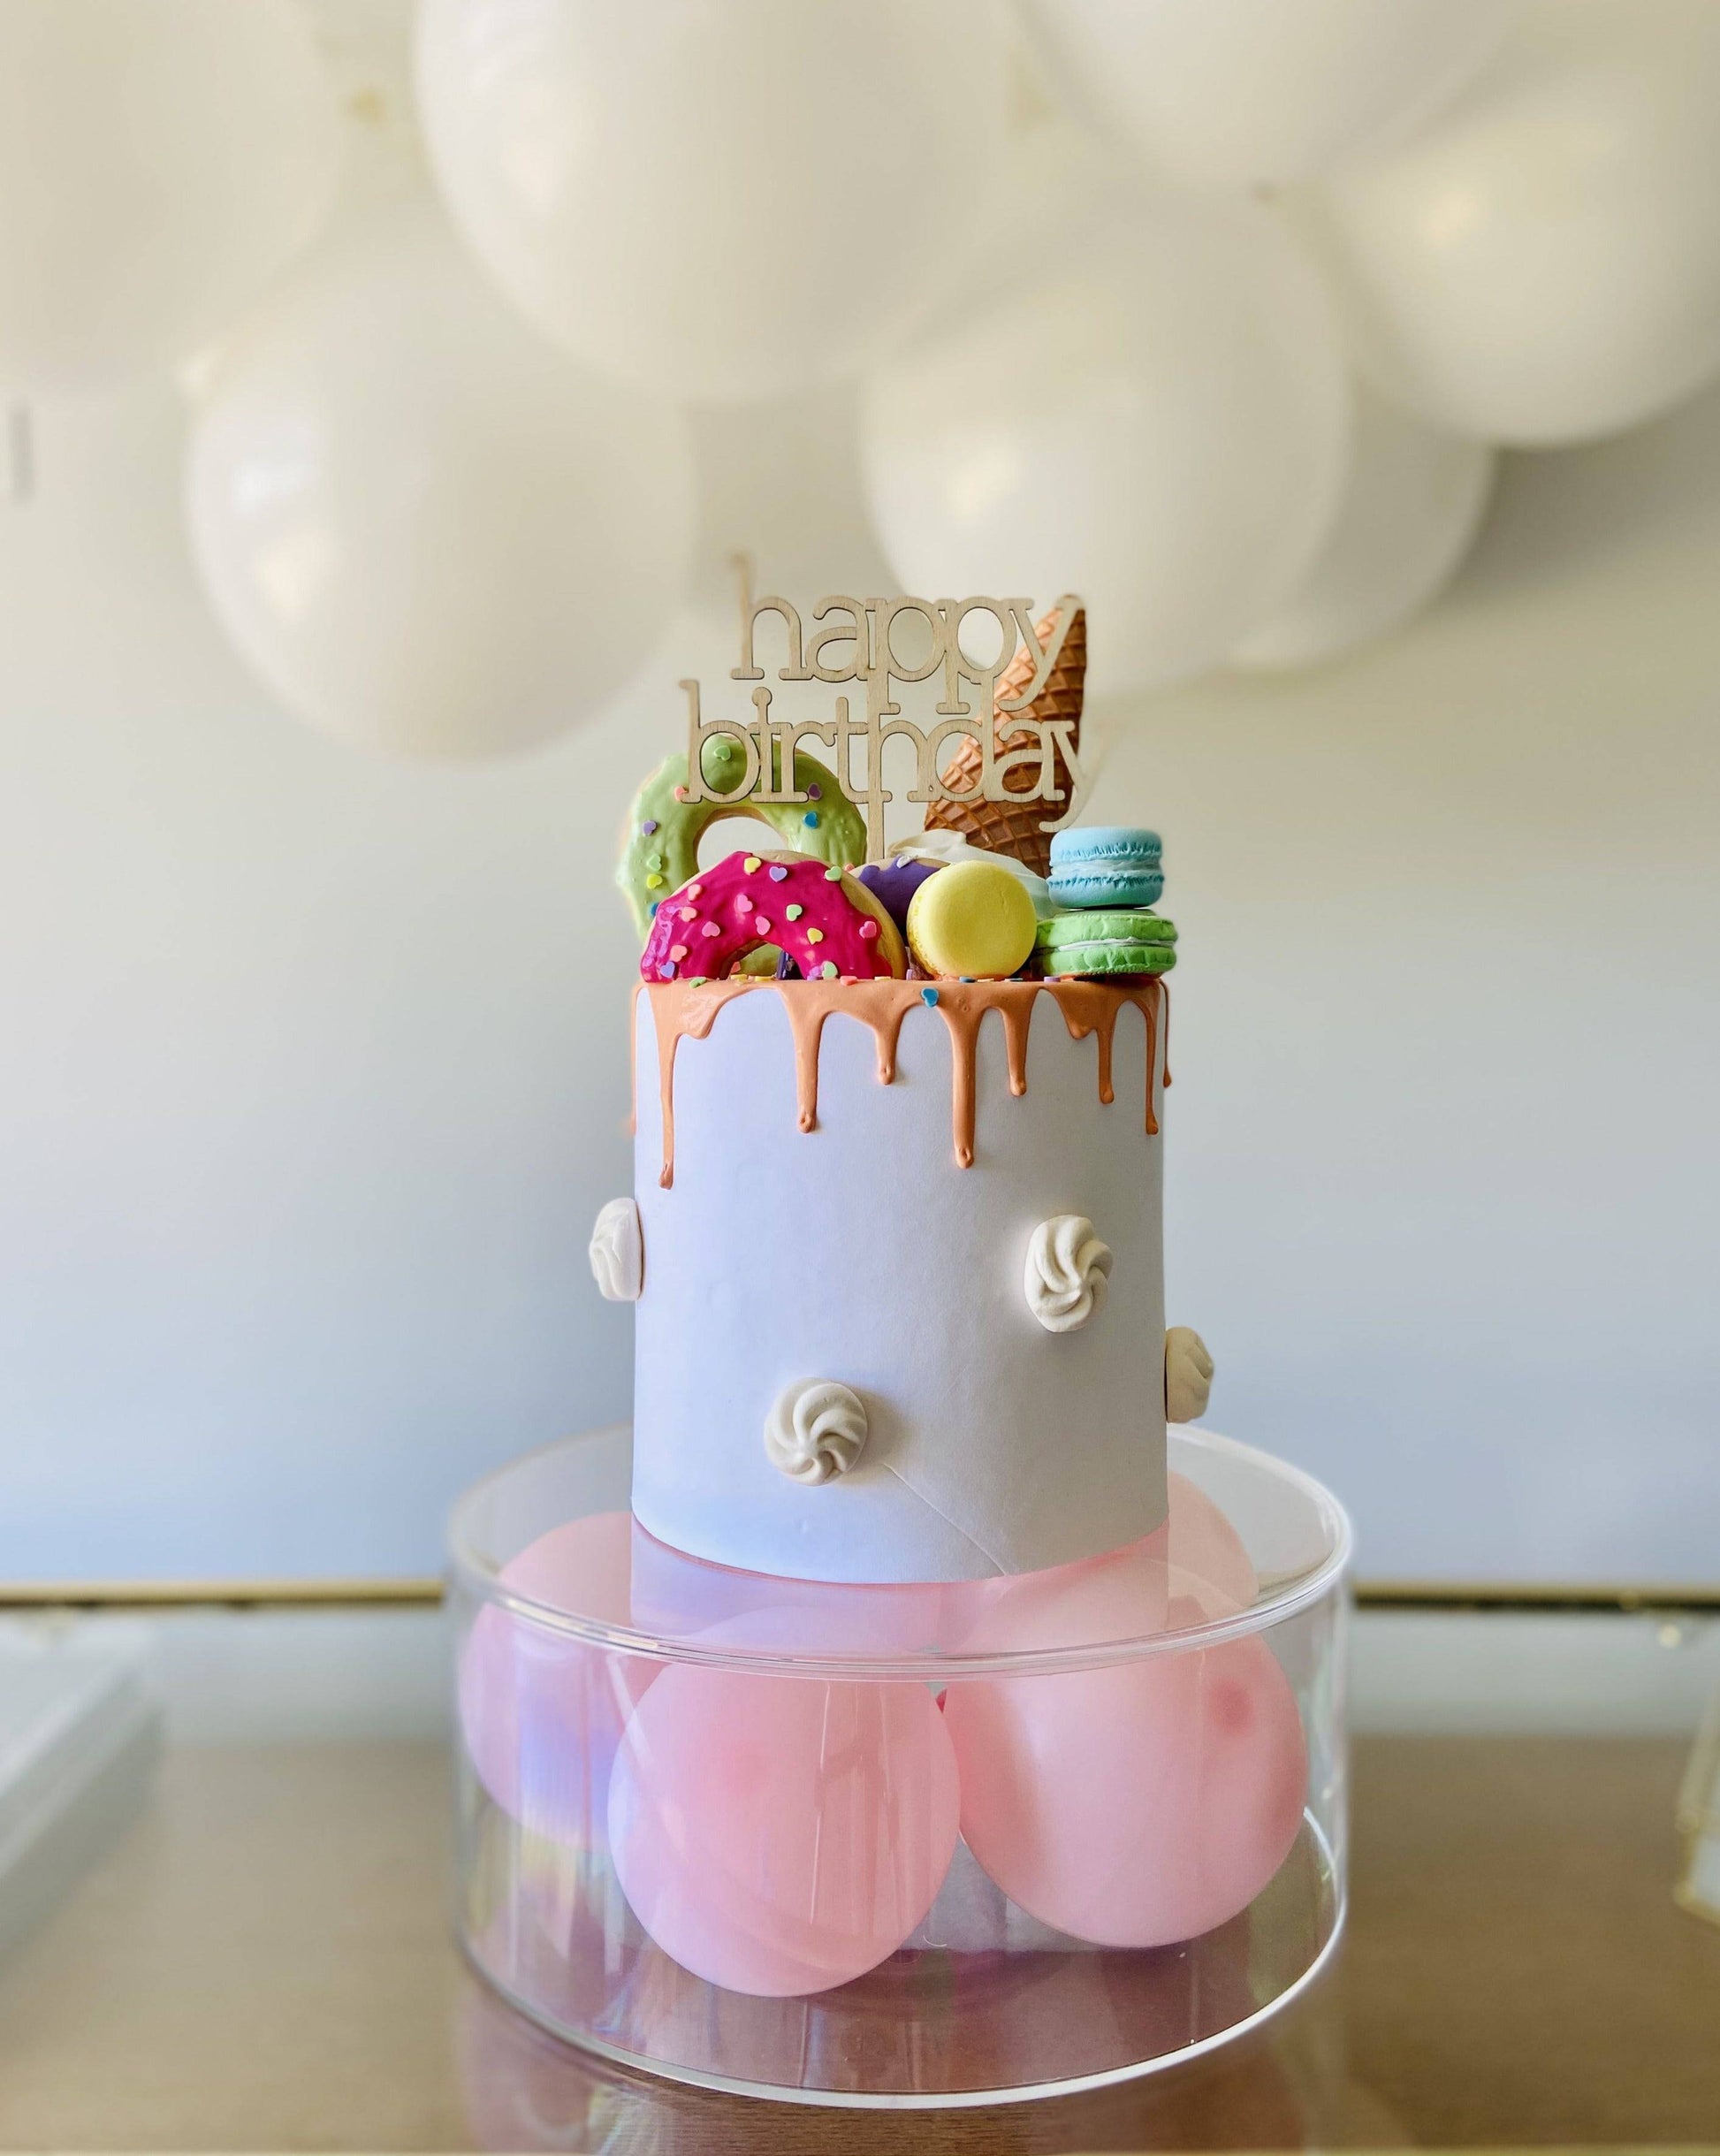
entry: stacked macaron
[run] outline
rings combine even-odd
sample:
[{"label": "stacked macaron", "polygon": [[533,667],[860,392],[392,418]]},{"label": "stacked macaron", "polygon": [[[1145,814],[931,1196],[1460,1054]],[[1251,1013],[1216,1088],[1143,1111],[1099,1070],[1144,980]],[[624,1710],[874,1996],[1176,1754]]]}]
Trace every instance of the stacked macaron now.
[{"label": "stacked macaron", "polygon": [[1058,911],[1038,926],[1035,952],[1046,978],[1134,976],[1162,973],[1175,964],[1175,925],[1151,910],[1163,890],[1161,839],[1145,829],[1104,827],[1067,828],[1052,839],[1049,891]]}]

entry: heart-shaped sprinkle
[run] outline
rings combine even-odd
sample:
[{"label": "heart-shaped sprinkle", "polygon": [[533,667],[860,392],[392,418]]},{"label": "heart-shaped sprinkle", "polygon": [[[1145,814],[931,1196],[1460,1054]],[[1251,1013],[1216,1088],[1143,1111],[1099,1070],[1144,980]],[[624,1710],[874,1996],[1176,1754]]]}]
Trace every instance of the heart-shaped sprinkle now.
[{"label": "heart-shaped sprinkle", "polygon": [[861,924],[858,933],[862,940],[868,941],[875,940],[879,933],[878,923],[871,920],[866,920]]},{"label": "heart-shaped sprinkle", "polygon": [[803,825],[811,829],[818,827],[820,821],[819,813],[816,811],[809,811],[803,819]]},{"label": "heart-shaped sprinkle", "polygon": [[700,932],[704,938],[716,938],[721,933],[719,925],[714,921],[706,921],[702,926]]},{"label": "heart-shaped sprinkle", "polygon": [[685,888],[685,896],[689,901],[696,900],[701,895],[702,887],[698,881],[691,881]]},{"label": "heart-shaped sprinkle", "polygon": [[939,991],[934,987],[925,987],[920,991],[922,1002],[928,1007],[934,1007],[939,1002]]},{"label": "heart-shaped sprinkle", "polygon": [[756,872],[761,865],[761,860],[759,857],[749,855],[743,858],[743,872],[749,873]]},{"label": "heart-shaped sprinkle", "polygon": [[678,802],[684,803],[688,800],[688,789],[683,785],[678,785],[673,789],[674,798]]},{"label": "heart-shaped sprinkle", "polygon": [[671,959],[678,963],[685,960],[689,955],[688,946],[682,944],[677,944],[671,947],[669,955]]},{"label": "heart-shaped sprinkle", "polygon": [[689,978],[687,985],[696,986],[707,985],[710,976],[699,975]]},{"label": "heart-shaped sprinkle", "polygon": [[648,819],[642,823],[641,827],[642,834],[648,837],[653,835],[659,827],[658,820],[653,819]]},{"label": "heart-shaped sprinkle", "polygon": [[754,903],[750,894],[743,891],[736,895],[734,903],[734,910],[738,914],[752,911]]},{"label": "heart-shaped sprinkle", "polygon": [[660,871],[665,867],[664,856],[659,852],[653,852],[647,857],[647,867],[652,870]]},{"label": "heart-shaped sprinkle", "polygon": [[825,880],[830,881],[839,881],[843,872],[842,868],[837,865],[832,865],[824,872]]},{"label": "heart-shaped sprinkle", "polygon": [[807,939],[810,943],[816,945],[824,940],[823,932],[816,927],[811,927],[806,932]]},{"label": "heart-shaped sprinkle", "polygon": [[836,977],[838,970],[834,961],[827,960],[823,963],[820,971],[823,978],[829,979]]},{"label": "heart-shaped sprinkle", "polygon": [[658,969],[659,977],[665,980],[671,980],[676,976],[677,967],[674,962],[668,962],[660,965]]},{"label": "heart-shaped sprinkle", "polygon": [[654,920],[662,901],[651,901],[649,907],[649,918]]},{"label": "heart-shaped sprinkle", "polygon": [[800,919],[803,912],[803,907],[797,903],[791,903],[785,910],[787,918],[791,922]]},{"label": "heart-shaped sprinkle", "polygon": [[684,923],[691,923],[697,918],[696,908],[689,905],[683,905],[677,909],[679,918]]},{"label": "heart-shaped sprinkle", "polygon": [[818,801],[822,799],[822,788],[818,782],[808,783],[804,789],[808,800]]},{"label": "heart-shaped sprinkle", "polygon": [[775,882],[781,882],[787,880],[788,871],[786,865],[777,864],[771,866],[768,872],[771,880]]},{"label": "heart-shaped sprinkle", "polygon": [[760,913],[755,915],[753,924],[754,931],[761,935],[769,933],[772,928],[772,923]]},{"label": "heart-shaped sprinkle", "polygon": [[645,881],[648,888],[659,888],[664,886],[666,880],[661,874],[651,873],[647,875]]}]

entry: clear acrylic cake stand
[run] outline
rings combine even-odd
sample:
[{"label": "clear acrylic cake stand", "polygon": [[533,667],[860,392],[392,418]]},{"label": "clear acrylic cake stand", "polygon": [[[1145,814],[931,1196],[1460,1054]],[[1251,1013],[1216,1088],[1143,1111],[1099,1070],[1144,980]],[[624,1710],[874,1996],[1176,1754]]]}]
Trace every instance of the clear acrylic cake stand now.
[{"label": "clear acrylic cake stand", "polygon": [[[975,1622],[974,1588],[828,1588],[768,1581],[679,1558],[628,1527],[629,1432],[618,1428],[561,1443],[514,1463],[466,1494],[450,1527],[459,1698],[457,1928],[473,1965],[513,2005],[551,2032],[621,2065],[737,2093],[839,2106],[945,2107],[1079,2091],[1175,2066],[1256,2029],[1310,1985],[1336,1948],[1345,1909],[1344,1635],[1350,1529],[1343,1510],[1317,1482],[1262,1452],[1195,1428],[1174,1429],[1168,1598],[1147,1628],[1107,1619],[1104,1596],[1072,1604],[1093,1637],[1069,1626]],[[1069,1735],[1069,1775],[1098,1772],[1135,1701],[1222,1697],[1237,1670],[1282,1699],[1295,1759],[1288,1854],[1241,1908],[1202,1901],[1214,1817],[1250,1817],[1246,1751],[1191,1787],[1142,1859],[1223,1916],[1198,1935],[1146,1946],[1088,1944],[1010,1901],[961,1840],[932,1905],[894,1952],[851,1980],[778,1997],[712,1981],[658,1944],[629,1905],[610,1839],[610,1795],[619,1747],[641,1754],[639,1701],[671,1671],[680,1687],[725,1686],[724,1699],[782,1700],[784,1680],[845,1701],[869,1687],[916,1687],[940,1698],[950,1728],[967,1700],[1051,1702],[1067,1734],[1070,1703],[1095,1702],[1092,1726]],[[1215,1505],[1241,1539],[1258,1583],[1251,1600],[1203,1589],[1177,1568],[1179,1555],[1219,1566],[1210,1536],[1177,1539],[1178,1502],[1198,1527]],[[819,1822],[819,1863],[864,1869],[851,1809]],[[769,1730],[761,1732],[758,1803],[771,1802]]]}]

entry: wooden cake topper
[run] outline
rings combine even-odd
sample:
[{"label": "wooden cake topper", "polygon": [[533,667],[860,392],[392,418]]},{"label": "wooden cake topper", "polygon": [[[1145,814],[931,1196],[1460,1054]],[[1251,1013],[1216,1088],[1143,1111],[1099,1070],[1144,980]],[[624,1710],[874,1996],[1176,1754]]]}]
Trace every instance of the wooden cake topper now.
[{"label": "wooden cake topper", "polygon": [[[1044,804],[1037,832],[1049,834],[1074,819],[1084,787],[1077,748],[1085,625],[1080,598],[1064,594],[1036,630],[1029,599],[826,597],[805,617],[783,596],[752,597],[742,590],[739,659],[729,678],[753,684],[750,718],[704,718],[698,682],[681,682],[689,701],[686,799],[797,804],[815,798],[795,786],[796,755],[803,740],[822,744],[841,790],[864,814],[870,861],[885,858],[884,807],[895,796],[884,782],[885,743],[899,736],[912,745],[917,777],[905,799],[927,805],[927,824],[985,833],[1001,814],[1016,834],[997,849],[1024,852],[1024,811]],[[773,692],[758,661],[760,620],[771,616],[784,652],[777,682],[864,685],[864,716],[854,717],[849,695],[838,693],[827,718],[784,720],[772,716]],[[704,773],[704,745],[719,738],[735,745],[742,765],[739,783],[713,786]],[[895,689],[935,680],[941,691],[928,728],[903,717]],[[854,778],[856,743],[862,744],[863,779]],[[970,644],[996,650],[976,659]],[[1008,804],[988,812],[979,804]]]}]

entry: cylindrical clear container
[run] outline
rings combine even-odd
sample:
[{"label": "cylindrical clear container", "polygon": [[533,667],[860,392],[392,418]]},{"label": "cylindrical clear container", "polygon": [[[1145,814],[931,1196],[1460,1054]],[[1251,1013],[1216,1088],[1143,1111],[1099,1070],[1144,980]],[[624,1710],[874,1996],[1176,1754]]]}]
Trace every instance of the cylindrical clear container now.
[{"label": "cylindrical clear container", "polygon": [[462,1498],[452,1524],[459,1775],[458,1929],[475,1966],[507,2000],[545,2028],[618,2062],[735,2091],[829,2104],[950,2106],[1092,2088],[1180,2062],[1255,2027],[1308,1985],[1335,1947],[1344,1910],[1344,1513],[1315,1482],[1260,1451],[1192,1428],[1170,1433],[1171,1515],[1155,1536],[1112,1556],[1037,1574],[952,1586],[852,1588],[772,1580],[689,1559],[652,1541],[629,1517],[629,1437],[624,1428],[566,1442],[509,1466]]}]

